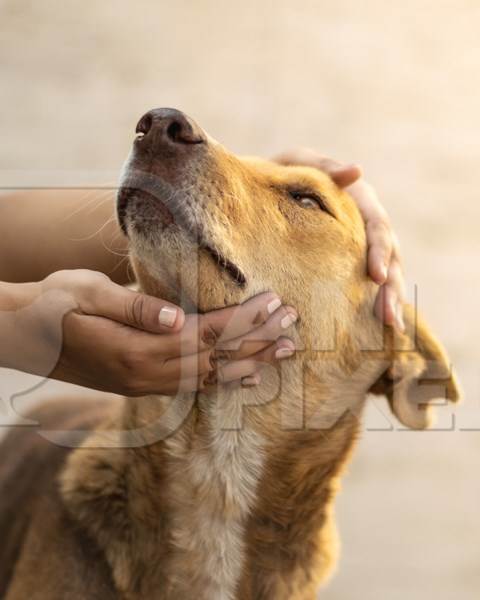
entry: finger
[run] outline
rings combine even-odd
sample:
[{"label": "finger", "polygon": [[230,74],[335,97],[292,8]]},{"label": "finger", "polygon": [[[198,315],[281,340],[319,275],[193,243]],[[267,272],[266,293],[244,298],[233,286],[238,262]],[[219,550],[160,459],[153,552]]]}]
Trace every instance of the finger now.
[{"label": "finger", "polygon": [[360,180],[349,186],[347,190],[355,201],[365,222],[369,250],[368,261],[368,270],[369,274],[375,282],[381,285],[385,282],[388,276],[388,271],[393,252],[398,243],[389,221],[387,213],[379,201],[376,193],[372,186],[362,180]]},{"label": "finger", "polygon": [[[202,375],[207,375],[211,372],[216,370],[219,359],[215,354],[215,348],[209,348],[200,352],[196,353],[174,355],[173,357],[163,348],[161,354],[157,352],[148,353],[147,347],[144,343],[143,348],[146,357],[143,366],[144,378],[152,382],[159,381],[178,381],[196,378]],[[167,360],[162,360],[162,356],[168,356]]]},{"label": "finger", "polygon": [[261,346],[257,346],[257,351],[252,353],[253,345],[248,353],[244,353],[243,349],[235,352],[225,351],[221,351],[214,361],[218,364],[223,365],[241,361],[248,358],[252,358],[256,360],[261,357],[264,362],[274,363],[280,360],[291,357],[296,351],[295,343],[290,339],[286,337],[280,337],[273,342],[264,342]]},{"label": "finger", "polygon": [[405,285],[402,266],[395,254],[395,256],[392,259],[390,264],[387,281],[388,285],[393,289],[398,299],[398,301],[402,303],[406,301],[406,294]]},{"label": "finger", "polygon": [[286,306],[282,306],[275,311],[270,317],[265,324],[238,338],[217,344],[215,353],[217,357],[222,358],[228,356],[229,360],[239,360],[255,354],[263,349],[282,336],[297,320],[298,316],[293,307]]},{"label": "finger", "polygon": [[394,287],[388,283],[381,286],[381,287],[377,296],[374,309],[376,316],[387,325],[394,327],[401,332],[405,331],[405,326],[403,318],[403,308],[401,300],[398,297]]},{"label": "finger", "polygon": [[82,303],[82,308],[85,313],[104,317],[138,329],[156,333],[162,333],[179,331],[184,324],[185,316],[182,309],[166,301],[157,298],[133,291],[116,284],[105,278],[104,283],[98,286],[86,303]]},{"label": "finger", "polygon": [[389,267],[393,248],[391,230],[388,221],[384,218],[367,220],[366,227],[368,246],[368,270],[370,275],[375,282],[379,284],[383,284],[387,280]]},{"label": "finger", "polygon": [[388,221],[387,213],[379,200],[376,192],[372,185],[367,182],[363,179],[361,179],[348,186],[347,190],[356,203],[365,222],[372,220],[383,219]]},{"label": "finger", "polygon": [[347,165],[334,169],[326,171],[330,176],[333,181],[341,188],[346,188],[354,183],[362,177],[362,172],[361,168],[357,165],[351,164],[353,165]]},{"label": "finger", "polygon": [[245,377],[251,376],[258,371],[259,365],[253,357],[228,363],[218,368],[217,378],[219,383],[227,383],[236,380],[240,380]]},{"label": "finger", "polygon": [[273,344],[265,348],[251,357],[258,363],[262,365],[267,364],[274,364],[279,361],[292,357],[296,351],[295,345],[292,340],[284,337],[281,337]]},{"label": "finger", "polygon": [[345,164],[325,156],[308,148],[301,148],[295,150],[289,151],[277,156],[274,160],[280,164],[287,165],[298,165],[314,167],[327,173],[339,187],[344,188],[354,183],[362,177],[362,170],[358,165],[352,164]]},{"label": "finger", "polygon": [[390,308],[389,313],[393,313],[393,317],[392,324],[397,330],[401,332],[405,331],[405,325],[403,317],[403,304],[405,300],[405,292],[402,272],[399,264],[396,260],[391,263],[387,282],[388,290],[391,290]]},{"label": "finger", "polygon": [[395,306],[396,302],[393,295],[393,291],[387,284],[383,284],[379,289],[375,303],[374,311],[376,316],[384,323],[388,325],[393,325],[395,317]]},{"label": "finger", "polygon": [[215,347],[218,341],[231,337],[235,338],[263,324],[274,311],[282,304],[276,293],[267,292],[254,297],[241,305],[209,312],[202,315],[194,314],[186,315],[184,325],[181,332],[159,338],[152,338],[148,340],[146,349],[154,354],[160,359],[164,357],[177,357],[195,354]]},{"label": "finger", "polygon": [[175,380],[195,378],[201,375],[206,375],[217,367],[217,359],[215,358],[213,349],[209,349],[197,354],[192,354],[180,357],[170,358],[162,364],[156,362],[156,366],[150,376],[152,380],[160,378],[167,380]]},{"label": "finger", "polygon": [[277,295],[270,293],[264,293],[250,299],[241,305],[213,311],[202,315],[200,325],[202,340],[209,346],[215,345],[218,342],[223,342],[243,336],[251,330],[260,326],[266,322],[271,314],[272,314],[281,306],[281,302]]},{"label": "finger", "polygon": [[285,339],[279,344],[273,344],[252,356],[248,358],[237,361],[230,362],[220,366],[219,365],[217,377],[219,382],[226,383],[242,379],[254,375],[259,369],[267,364],[272,364],[279,360],[283,360],[292,356],[295,351],[292,347],[293,343],[289,340]]},{"label": "finger", "polygon": [[[157,373],[152,372],[148,375],[148,379],[153,381],[161,379],[171,381],[175,390],[182,389],[201,389],[213,385],[219,381],[224,382],[230,381],[237,373],[236,365],[242,361],[236,360],[227,362],[223,359],[215,359],[211,349],[198,354],[167,361],[164,366],[157,369]],[[254,369],[258,367],[258,363],[273,363],[291,357],[295,352],[295,345],[289,338],[281,338],[252,357],[255,362]],[[239,366],[238,373],[241,375],[237,378],[252,376],[251,366],[244,363]],[[246,371],[247,375],[243,375]]]}]

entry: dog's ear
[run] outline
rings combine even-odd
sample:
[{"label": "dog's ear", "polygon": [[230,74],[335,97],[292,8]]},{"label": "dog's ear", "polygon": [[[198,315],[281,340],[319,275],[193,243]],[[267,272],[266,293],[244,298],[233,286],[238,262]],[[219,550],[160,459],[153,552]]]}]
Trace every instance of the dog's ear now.
[{"label": "dog's ear", "polygon": [[398,334],[390,327],[385,327],[385,356],[388,367],[381,377],[371,388],[372,393],[386,395],[392,411],[401,423],[412,429],[424,429],[432,425],[433,417],[432,403],[457,402],[460,397],[460,389],[444,349],[411,306],[405,306],[405,318],[406,328],[404,334]]}]

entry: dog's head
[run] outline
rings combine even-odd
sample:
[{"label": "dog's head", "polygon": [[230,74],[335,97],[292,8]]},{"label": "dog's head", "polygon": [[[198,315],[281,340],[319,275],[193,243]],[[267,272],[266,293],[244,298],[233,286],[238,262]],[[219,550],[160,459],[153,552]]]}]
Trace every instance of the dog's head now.
[{"label": "dog's head", "polygon": [[300,319],[297,329],[303,348],[294,360],[302,363],[307,377],[318,386],[326,381],[340,389],[386,393],[394,412],[406,426],[420,428],[428,425],[428,403],[435,398],[457,399],[458,391],[443,349],[407,306],[407,333],[397,336],[373,317],[373,305],[377,289],[367,275],[367,246],[363,221],[353,200],[324,173],[310,167],[284,166],[256,158],[240,158],[228,152],[181,112],[171,109],[157,109],[149,112],[139,122],[135,142],[123,174],[118,199],[119,221],[130,242],[132,259],[140,284],[146,292],[201,311],[238,303],[262,291],[271,290],[297,309]]}]

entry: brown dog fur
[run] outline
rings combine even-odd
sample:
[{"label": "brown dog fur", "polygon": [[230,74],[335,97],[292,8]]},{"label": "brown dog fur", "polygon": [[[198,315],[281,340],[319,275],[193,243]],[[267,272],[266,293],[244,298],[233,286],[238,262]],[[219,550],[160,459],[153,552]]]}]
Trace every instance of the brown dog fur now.
[{"label": "brown dog fur", "polygon": [[[395,334],[373,318],[373,303],[377,290],[366,274],[366,242],[363,222],[353,201],[323,173],[310,168],[280,166],[260,159],[238,158],[201,132],[202,143],[172,147],[160,140],[147,154],[135,149],[124,174],[123,187],[143,190],[130,198],[121,215],[131,243],[131,258],[143,291],[203,311],[238,303],[263,290],[274,290],[302,316],[295,333],[302,350],[278,369],[265,370],[259,389],[220,387],[172,399],[161,397],[131,398],[121,406],[109,406],[107,423],[108,449],[102,433],[86,435],[83,448],[70,452],[42,441],[39,449],[24,444],[26,433],[14,434],[2,448],[2,456],[16,456],[14,465],[4,465],[0,474],[2,539],[8,541],[2,566],[2,595],[6,600],[84,598],[250,600],[312,600],[336,563],[337,543],[333,515],[333,502],[340,476],[357,437],[360,417],[368,391],[387,395],[393,411],[407,427],[424,428],[430,421],[429,401],[439,397],[455,401],[459,392],[442,348],[408,306],[406,334]],[[191,236],[193,232],[242,270],[247,282],[240,287]],[[300,206],[291,196],[297,190],[320,199],[319,208]],[[160,204],[151,179],[161,182]],[[56,485],[56,472],[60,472],[61,496]],[[101,413],[91,419],[105,422]]]}]

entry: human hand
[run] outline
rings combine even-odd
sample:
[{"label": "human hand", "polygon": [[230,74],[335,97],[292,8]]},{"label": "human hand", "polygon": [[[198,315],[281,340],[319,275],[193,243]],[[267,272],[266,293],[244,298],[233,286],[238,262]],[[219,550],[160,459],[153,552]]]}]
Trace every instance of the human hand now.
[{"label": "human hand", "polygon": [[375,304],[375,314],[388,325],[394,326],[401,331],[405,330],[402,305],[405,300],[405,285],[398,240],[393,230],[387,214],[380,202],[374,188],[363,179],[360,167],[353,164],[345,164],[323,156],[312,150],[304,148],[299,148],[284,153],[274,158],[277,163],[288,165],[302,165],[315,167],[327,173],[339,187],[346,190],[355,201],[365,222],[368,247],[368,271],[370,276],[380,287]]},{"label": "human hand", "polygon": [[104,391],[133,396],[152,394],[172,395],[204,388],[214,383],[238,382],[245,386],[257,385],[260,381],[259,370],[262,365],[286,358],[295,352],[295,344],[283,335],[298,317],[292,307],[283,307],[275,293],[265,293],[248,300],[244,304],[199,315],[185,315],[181,309],[165,301],[129,290],[114,283],[103,274],[91,271],[57,271],[39,284],[9,285],[9,290],[21,289],[21,306],[9,306],[0,315],[0,324],[5,338],[0,345],[7,350],[0,354],[1,365]]}]

